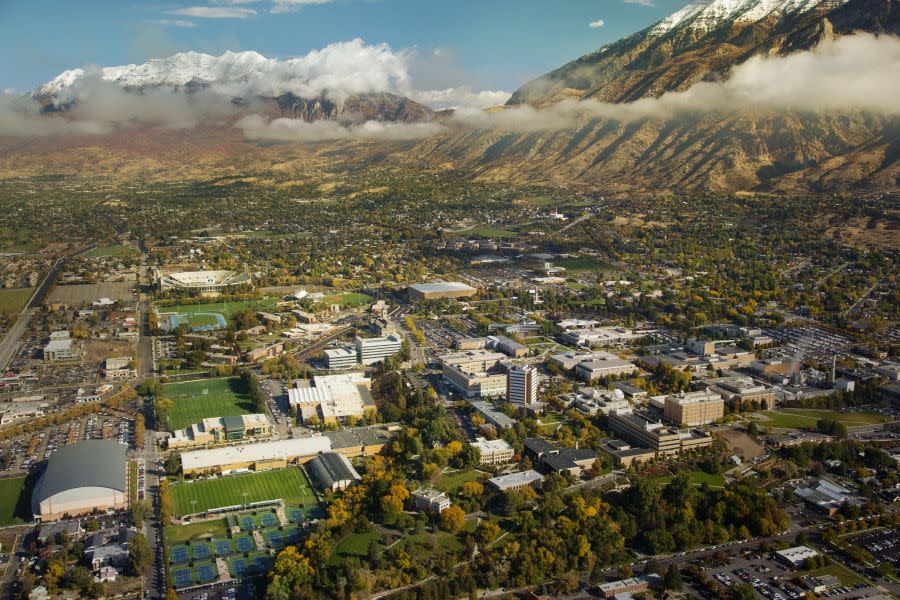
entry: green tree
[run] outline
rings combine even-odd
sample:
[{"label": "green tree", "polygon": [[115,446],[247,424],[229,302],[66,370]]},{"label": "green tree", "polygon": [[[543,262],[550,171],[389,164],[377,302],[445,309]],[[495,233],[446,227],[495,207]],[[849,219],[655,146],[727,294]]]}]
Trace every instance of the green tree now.
[{"label": "green tree", "polygon": [[148,571],[153,561],[153,555],[146,538],[142,533],[137,533],[129,543],[128,548],[129,561],[134,571],[137,575],[142,576]]},{"label": "green tree", "polygon": [[682,590],[683,585],[679,568],[676,564],[671,563],[665,573],[664,581],[666,589],[674,591],[678,591]]}]

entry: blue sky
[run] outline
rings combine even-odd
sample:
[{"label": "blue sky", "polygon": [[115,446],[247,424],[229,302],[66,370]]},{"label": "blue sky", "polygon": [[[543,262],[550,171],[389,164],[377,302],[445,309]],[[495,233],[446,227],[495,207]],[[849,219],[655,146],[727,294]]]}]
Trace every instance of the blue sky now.
[{"label": "blue sky", "polygon": [[0,72],[0,88],[31,89],[66,69],[93,64],[106,66],[139,62],[189,49],[218,55],[226,50],[255,50],[269,57],[288,58],[337,42],[360,37],[368,43],[386,43],[396,50],[412,48],[420,56],[433,56],[438,49],[441,59],[413,72],[419,88],[466,85],[474,88],[512,91],[526,81],[572,59],[651,24],[687,4],[689,0],[454,0],[446,3],[429,0],[212,0],[194,2],[163,0],[0,0],[0,52],[7,57]]}]

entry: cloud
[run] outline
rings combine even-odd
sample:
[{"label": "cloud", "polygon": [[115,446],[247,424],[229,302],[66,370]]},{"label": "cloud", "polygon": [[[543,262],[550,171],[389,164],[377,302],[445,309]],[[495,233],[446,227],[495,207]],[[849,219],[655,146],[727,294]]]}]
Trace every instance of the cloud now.
[{"label": "cloud", "polygon": [[787,112],[819,112],[853,110],[864,110],[893,116],[900,115],[900,78],[884,77],[885,73],[900,73],[900,38],[888,35],[876,37],[866,33],[822,43],[817,49],[774,58],[754,57],[733,68],[728,79],[723,82],[700,82],[681,92],[669,92],[657,98],[645,98],[629,103],[608,103],[591,100],[562,102],[545,109],[523,106],[492,112],[459,109],[454,116],[454,122],[469,127],[525,132],[574,128],[592,118],[607,118],[625,121],[648,118],[669,119],[705,113],[737,113],[756,110]]},{"label": "cloud", "polygon": [[653,0],[623,0],[627,4],[635,4],[648,7],[653,7],[655,5]]},{"label": "cloud", "polygon": [[149,23],[163,26],[169,26],[183,28],[192,28],[197,27],[195,23],[189,20],[183,19],[160,19],[148,21]]},{"label": "cloud", "polygon": [[602,19],[598,19],[594,21],[593,21],[588,24],[589,27],[594,29],[603,27],[605,25],[605,21]]},{"label": "cloud", "polygon": [[222,6],[192,6],[183,8],[166,11],[166,14],[188,17],[216,19],[244,19],[257,14],[256,10],[251,8],[232,7]]},{"label": "cloud", "polygon": [[309,5],[321,5],[330,3],[334,0],[274,0],[270,12],[274,14],[292,12],[294,12],[302,6]]},{"label": "cloud", "polygon": [[253,114],[245,117],[238,121],[235,126],[242,131],[246,139],[253,141],[296,142],[313,142],[364,139],[383,141],[406,141],[430,137],[438,134],[446,129],[441,125],[436,123],[392,123],[368,121],[360,125],[346,126],[336,121],[327,120],[310,122],[294,119],[280,118],[269,121],[259,115]]},{"label": "cloud", "polygon": [[76,120],[54,115],[41,115],[39,105],[28,96],[20,95],[8,90],[0,95],[0,135],[20,137],[38,137],[72,135],[91,135],[107,133],[112,129],[108,126],[98,122]]},{"label": "cloud", "polygon": [[474,91],[465,85],[438,90],[411,90],[408,95],[411,99],[436,109],[456,109],[463,107],[485,108],[505,104],[511,95],[509,92],[488,90],[482,91]]}]

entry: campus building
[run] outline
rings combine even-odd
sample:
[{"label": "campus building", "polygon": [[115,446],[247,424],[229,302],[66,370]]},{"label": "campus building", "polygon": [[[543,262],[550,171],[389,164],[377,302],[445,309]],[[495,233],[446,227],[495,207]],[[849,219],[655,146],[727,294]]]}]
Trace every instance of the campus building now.
[{"label": "campus building", "polygon": [[660,456],[676,455],[682,451],[709,446],[712,444],[712,438],[707,434],[698,430],[682,431],[668,427],[640,413],[618,414],[613,412],[609,417],[609,425],[614,432],[624,438],[636,444],[650,449]]},{"label": "campus building", "polygon": [[477,292],[475,288],[460,282],[437,282],[431,283],[414,284],[407,287],[407,291],[410,301],[417,301],[442,298],[461,298],[474,296]]},{"label": "campus building", "polygon": [[516,365],[507,371],[507,397],[510,402],[514,404],[531,404],[537,402],[539,398],[538,391],[539,376],[536,368],[531,365],[526,365],[522,366]]},{"label": "campus building", "polygon": [[518,490],[530,486],[537,486],[543,481],[544,476],[532,469],[530,470],[513,473],[492,478],[488,480],[488,486],[498,491],[503,491]]},{"label": "campus building", "polygon": [[43,359],[50,361],[72,360],[76,358],[72,340],[68,331],[57,331],[50,334],[48,342],[43,349]]},{"label": "campus building", "polygon": [[346,456],[336,452],[326,452],[316,456],[305,464],[305,470],[309,477],[311,483],[320,491],[333,491],[343,490],[361,480],[360,476]]},{"label": "campus building", "polygon": [[601,445],[601,451],[609,455],[616,466],[626,468],[633,464],[641,464],[654,459],[656,455],[654,451],[648,448],[633,446],[627,442],[613,438],[607,438]]},{"label": "campus building", "polygon": [[482,417],[486,423],[493,426],[498,430],[506,429],[514,426],[517,421],[495,408],[492,404],[486,401],[469,401],[469,403]]},{"label": "campus building", "polygon": [[580,476],[584,469],[592,467],[597,457],[596,452],[589,448],[561,448],[541,438],[530,438],[523,440],[525,452],[532,460],[533,464],[542,466],[545,470],[557,473],[568,472],[576,477]]},{"label": "campus building", "polygon": [[331,443],[328,437],[321,435],[301,438],[294,438],[258,443],[184,452],[181,455],[182,468],[184,475],[203,475],[247,470],[260,471],[286,467],[291,464],[306,462],[318,454],[332,451]]},{"label": "campus building", "polygon": [[[599,347],[617,345],[638,340],[646,336],[651,331],[629,329],[617,326],[611,327],[598,327],[594,325],[581,327],[575,324],[575,328],[564,331],[561,335],[561,341],[567,344],[582,347]],[[573,323],[563,321],[560,326],[567,323],[571,325]],[[590,324],[595,322],[586,322]]]},{"label": "campus building", "polygon": [[131,357],[116,357],[114,358],[107,358],[104,363],[104,379],[107,381],[126,381],[136,377],[136,371],[131,366]]},{"label": "campus building", "polygon": [[385,445],[397,436],[401,428],[397,423],[389,423],[351,428],[347,428],[325,432],[326,437],[330,439],[332,449],[350,458],[361,456],[373,456],[381,452]]},{"label": "campus building", "polygon": [[679,426],[693,427],[712,423],[724,417],[724,401],[721,395],[707,389],[700,391],[666,396],[664,403],[664,416],[670,422]]},{"label": "campus building", "polygon": [[300,417],[303,423],[317,422],[327,424],[345,422],[352,418],[360,419],[375,412],[376,408],[369,387],[371,380],[358,373],[348,373],[338,375],[316,376],[313,381],[301,380],[288,390],[288,398],[292,411]]},{"label": "campus building", "polygon": [[358,362],[364,365],[370,365],[382,361],[386,358],[395,354],[401,350],[403,342],[402,336],[395,334],[391,334],[385,337],[367,338],[356,337],[355,342],[355,348]]},{"label": "campus building", "polygon": [[32,491],[31,506],[34,518],[43,522],[58,520],[66,517],[83,515],[98,511],[120,510],[126,508],[127,498],[125,446],[111,440],[88,440],[63,447],[49,458],[46,468]]},{"label": "campus building", "polygon": [[331,370],[336,370],[351,369],[357,365],[357,352],[353,349],[349,347],[342,347],[338,348],[327,349],[324,351],[326,364],[326,367]]},{"label": "campus building", "polygon": [[505,394],[507,390],[507,378],[506,369],[499,364],[506,356],[498,352],[476,351],[467,351],[443,355],[439,359],[445,381],[452,387],[468,398],[498,396]]},{"label": "campus building", "polygon": [[217,293],[232,287],[252,284],[252,279],[249,274],[233,271],[221,270],[201,271],[171,272],[167,273],[157,270],[155,276],[158,289],[162,291],[173,289],[189,290],[201,293]]},{"label": "campus building", "polygon": [[442,491],[430,488],[421,488],[414,491],[410,494],[413,506],[417,510],[424,512],[439,514],[445,509],[450,507],[452,503],[448,496]]},{"label": "campus building", "polygon": [[488,440],[484,438],[477,438],[475,442],[471,443],[470,445],[479,449],[480,453],[480,466],[493,466],[508,463],[513,459],[514,454],[514,450],[510,444],[503,439]]},{"label": "campus building", "polygon": [[176,431],[167,441],[167,448],[173,449],[231,444],[272,437],[272,426],[265,414],[248,414],[231,416],[207,418],[200,422]]}]

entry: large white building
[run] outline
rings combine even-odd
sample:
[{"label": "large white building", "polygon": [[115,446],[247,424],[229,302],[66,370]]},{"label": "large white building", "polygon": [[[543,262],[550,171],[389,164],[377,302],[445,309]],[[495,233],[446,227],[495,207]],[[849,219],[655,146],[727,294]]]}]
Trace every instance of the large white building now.
[{"label": "large white building", "polygon": [[403,341],[399,334],[391,334],[385,337],[367,338],[356,337],[355,341],[355,345],[358,361],[364,365],[370,365],[381,361],[388,357],[393,355],[400,351],[402,346]]},{"label": "large white building", "polygon": [[597,327],[582,329],[573,329],[565,331],[561,336],[561,340],[565,343],[581,347],[595,347],[616,345],[637,340],[646,336],[650,332],[628,329],[623,327],[616,326],[612,327]]},{"label": "large white building", "polygon": [[538,401],[538,392],[539,376],[536,368],[531,365],[516,365],[507,371],[507,397],[510,402],[516,404],[532,404]]},{"label": "large white building", "polygon": [[185,452],[181,454],[182,469],[185,475],[254,470],[259,471],[286,466],[291,463],[308,460],[320,453],[332,451],[331,440],[325,436],[319,435],[309,437],[284,439],[274,441]]},{"label": "large white building", "polygon": [[357,366],[357,353],[351,347],[342,347],[324,350],[327,368],[332,370],[349,369]]},{"label": "large white building", "polygon": [[320,423],[328,424],[346,421],[350,417],[361,418],[376,409],[369,387],[372,381],[359,373],[347,373],[338,375],[316,376],[312,382],[305,380],[298,381],[297,386],[288,390],[288,398],[292,410],[298,414],[304,423],[309,423],[315,416]]},{"label": "large white building", "polygon": [[164,273],[160,271],[156,272],[157,285],[160,290],[177,289],[191,290],[203,293],[209,293],[220,292],[228,288],[252,283],[252,277],[248,274],[235,271],[221,270],[212,270],[208,271],[193,271]]},{"label": "large white building", "polygon": [[514,453],[514,449],[509,443],[502,439],[488,440],[484,438],[477,438],[476,442],[471,443],[470,445],[479,449],[480,453],[480,465],[485,466],[492,466],[507,463],[513,459]]},{"label": "large white building", "polygon": [[75,354],[72,340],[68,331],[57,331],[50,334],[48,342],[43,349],[43,358],[50,361],[65,360],[71,360],[75,358]]},{"label": "large white building", "polygon": [[43,521],[59,520],[67,515],[76,516],[94,512],[124,509],[127,503],[125,446],[111,440],[87,440],[61,448],[51,456],[44,472],[40,477],[32,493],[32,511],[35,519]]},{"label": "large white building", "polygon": [[504,354],[495,352],[477,351],[468,351],[444,355],[440,357],[444,378],[448,384],[469,398],[478,397],[501,396],[507,392],[507,379],[506,370],[500,367],[499,363],[506,358]]}]

